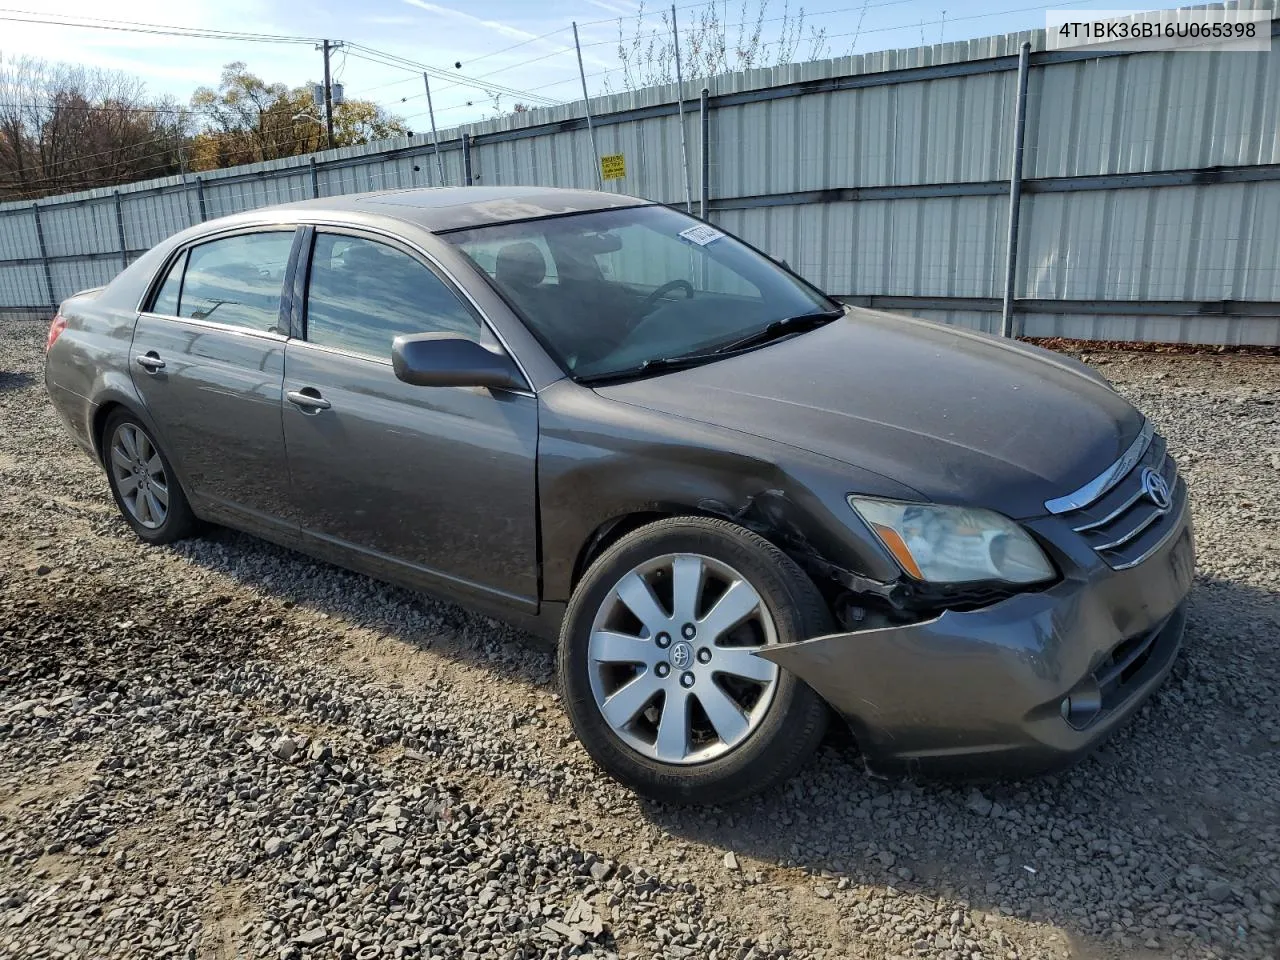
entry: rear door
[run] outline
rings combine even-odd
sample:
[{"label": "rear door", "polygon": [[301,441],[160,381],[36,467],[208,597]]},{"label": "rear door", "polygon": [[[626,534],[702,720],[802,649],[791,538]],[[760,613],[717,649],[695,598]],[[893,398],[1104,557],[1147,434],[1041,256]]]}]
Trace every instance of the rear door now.
[{"label": "rear door", "polygon": [[282,297],[293,261],[296,229],[275,227],[220,236],[182,250],[166,269],[167,273],[135,326],[131,357],[132,377],[199,513],[241,525],[289,531],[289,488],[281,419],[282,389],[289,314],[282,310]]},{"label": "rear door", "polygon": [[537,599],[536,510],[537,399],[531,392],[409,385],[395,378],[390,359],[393,338],[401,334],[456,331],[491,344],[497,342],[471,303],[419,252],[382,236],[316,228],[306,286],[303,339],[292,340],[286,347],[284,428],[296,517],[314,548],[356,555],[361,566],[430,588],[472,590],[534,605]]}]

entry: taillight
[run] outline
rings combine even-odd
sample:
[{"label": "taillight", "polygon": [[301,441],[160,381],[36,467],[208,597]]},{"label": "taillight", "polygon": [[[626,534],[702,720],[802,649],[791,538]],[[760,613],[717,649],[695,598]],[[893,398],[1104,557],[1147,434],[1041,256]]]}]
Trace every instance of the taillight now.
[{"label": "taillight", "polygon": [[59,313],[53,319],[48,333],[46,345],[46,353],[50,350],[58,338],[65,329],[67,324],[66,319]]}]

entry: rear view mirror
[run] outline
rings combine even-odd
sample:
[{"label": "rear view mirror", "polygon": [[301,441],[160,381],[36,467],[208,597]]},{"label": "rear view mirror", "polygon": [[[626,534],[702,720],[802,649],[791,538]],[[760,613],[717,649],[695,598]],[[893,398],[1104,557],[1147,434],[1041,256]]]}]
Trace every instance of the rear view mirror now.
[{"label": "rear view mirror", "polygon": [[595,254],[615,252],[622,249],[622,239],[616,234],[604,232],[606,233],[585,234],[584,239],[589,252]]},{"label": "rear view mirror", "polygon": [[460,386],[523,390],[529,388],[511,357],[503,351],[490,348],[457,333],[429,333],[395,338],[392,349],[392,363],[395,374],[400,381],[419,386],[454,387]]}]

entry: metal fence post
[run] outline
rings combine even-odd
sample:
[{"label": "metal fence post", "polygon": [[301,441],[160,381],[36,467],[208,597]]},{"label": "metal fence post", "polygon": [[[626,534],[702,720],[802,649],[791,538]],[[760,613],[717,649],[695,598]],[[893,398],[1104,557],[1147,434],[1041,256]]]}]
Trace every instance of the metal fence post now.
[{"label": "metal fence post", "polygon": [[53,279],[38,203],[32,202],[31,207],[34,218],[40,258],[46,285],[47,299],[50,306],[57,307],[59,303],[55,297]]},{"label": "metal fence post", "polygon": [[198,176],[195,179],[198,209],[201,223],[207,221],[207,211],[202,178]]},{"label": "metal fence post", "polygon": [[113,192],[114,207],[122,269],[127,268],[129,264],[126,241],[121,193],[118,189]]},{"label": "metal fence post", "polygon": [[463,132],[461,137],[462,149],[462,156],[464,183],[467,186],[473,186],[471,147],[471,137],[467,132]]},{"label": "metal fence post", "polygon": [[187,216],[188,226],[194,225],[195,221],[192,209],[191,198],[192,192],[190,179],[186,174],[182,174],[182,185],[183,203]]},{"label": "metal fence post", "polygon": [[573,30],[581,83],[584,100],[584,110],[591,148],[594,171],[594,178],[597,184],[597,189],[603,191],[603,174],[600,162],[600,155],[596,143],[594,128],[590,108],[589,99],[576,20],[573,24]]},{"label": "metal fence post", "polygon": [[311,186],[312,199],[319,198],[319,188],[317,164],[316,158],[313,154],[309,159],[309,163]]},{"label": "metal fence post", "polygon": [[700,216],[705,220],[708,214],[710,186],[709,179],[710,168],[709,147],[709,89],[704,86],[701,91],[700,102],[700,161],[701,171],[700,194]]},{"label": "metal fence post", "polygon": [[673,3],[671,9],[673,42],[674,46],[677,88],[678,120],[680,127],[680,138],[684,195],[686,212],[692,213],[689,162],[686,137],[684,105],[684,93],[677,20],[677,6]]},{"label": "metal fence post", "polygon": [[428,107],[428,111],[432,133],[434,156],[441,187],[446,186],[443,162],[440,154],[438,133],[434,113],[428,73],[424,70],[423,77]]},{"label": "metal fence post", "polygon": [[1014,140],[1010,186],[1006,267],[1001,320],[1001,335],[1005,337],[1015,336],[1014,299],[1016,280],[1020,203],[1022,184],[1025,136],[1026,105],[1031,45],[1029,41],[1024,41],[1020,48],[1014,123]]}]

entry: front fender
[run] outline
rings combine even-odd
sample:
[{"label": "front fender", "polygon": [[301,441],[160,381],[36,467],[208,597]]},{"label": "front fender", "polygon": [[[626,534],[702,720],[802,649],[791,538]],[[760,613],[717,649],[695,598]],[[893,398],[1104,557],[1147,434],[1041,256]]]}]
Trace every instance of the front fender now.
[{"label": "front fender", "polygon": [[911,492],[887,479],[773,440],[608,400],[571,381],[562,381],[540,392],[539,495],[543,600],[568,601],[578,557],[595,533],[621,518],[638,513],[692,513],[725,517],[767,536],[792,553],[812,556],[870,578],[887,582],[899,575],[846,505],[845,496],[855,490],[888,497],[911,496]]}]

